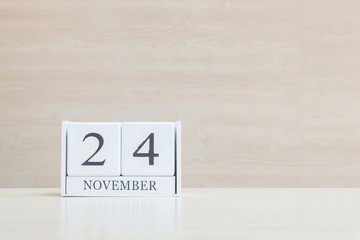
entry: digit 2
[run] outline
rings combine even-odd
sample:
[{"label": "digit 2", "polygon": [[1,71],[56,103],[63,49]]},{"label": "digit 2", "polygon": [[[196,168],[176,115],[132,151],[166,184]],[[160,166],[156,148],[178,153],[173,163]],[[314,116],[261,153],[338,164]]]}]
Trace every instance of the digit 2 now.
[{"label": "digit 2", "polygon": [[[154,133],[151,133],[139,146],[133,154],[133,157],[149,157],[149,165],[154,165],[154,157],[159,157],[159,155],[158,153],[154,153]],[[138,152],[149,139],[149,152],[147,153],[140,153]]]},{"label": "digit 2", "polygon": [[97,162],[95,161],[91,162],[90,159],[95,156],[97,152],[101,149],[104,143],[104,139],[103,138],[100,134],[96,133],[89,133],[83,138],[83,142],[89,137],[94,137],[98,140],[99,144],[97,150],[84,162],[80,165],[89,166],[100,166],[104,165],[106,159],[102,160],[104,161]]}]

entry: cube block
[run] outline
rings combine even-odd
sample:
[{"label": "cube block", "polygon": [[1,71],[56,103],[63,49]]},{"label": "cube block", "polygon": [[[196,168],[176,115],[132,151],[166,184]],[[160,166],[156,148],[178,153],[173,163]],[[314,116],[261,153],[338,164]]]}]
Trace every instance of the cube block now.
[{"label": "cube block", "polygon": [[62,139],[61,190],[62,196],[179,196],[181,191],[181,122],[73,122],[63,121],[62,128]]}]

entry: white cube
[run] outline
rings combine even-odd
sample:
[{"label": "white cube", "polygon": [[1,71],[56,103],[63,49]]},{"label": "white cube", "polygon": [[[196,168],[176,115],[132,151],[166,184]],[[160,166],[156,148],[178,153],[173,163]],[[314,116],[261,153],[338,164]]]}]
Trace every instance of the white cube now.
[{"label": "white cube", "polygon": [[77,122],[75,123],[69,123],[67,134],[67,176],[120,176],[120,161],[121,153],[120,155],[121,141],[121,123],[85,123]]},{"label": "white cube", "polygon": [[122,175],[127,176],[173,176],[175,171],[175,124],[171,122],[165,122],[163,123],[123,123],[122,128]]}]

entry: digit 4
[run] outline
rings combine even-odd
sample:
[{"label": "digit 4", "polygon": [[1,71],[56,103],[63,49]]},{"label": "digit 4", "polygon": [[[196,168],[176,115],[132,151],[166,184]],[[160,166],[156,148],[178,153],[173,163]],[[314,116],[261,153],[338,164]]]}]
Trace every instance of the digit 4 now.
[{"label": "digit 4", "polygon": [[[155,157],[159,157],[159,155],[158,153],[154,153],[154,133],[152,133],[141,143],[133,154],[133,157],[148,157],[149,159],[149,165],[154,165],[154,159]],[[149,140],[149,149],[148,153],[139,153],[139,151],[148,140]]]}]

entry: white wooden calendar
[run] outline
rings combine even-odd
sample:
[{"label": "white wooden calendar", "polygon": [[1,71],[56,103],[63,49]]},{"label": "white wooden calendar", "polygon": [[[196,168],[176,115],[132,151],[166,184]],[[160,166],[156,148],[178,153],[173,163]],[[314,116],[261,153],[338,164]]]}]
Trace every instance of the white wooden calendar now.
[{"label": "white wooden calendar", "polygon": [[74,122],[62,121],[61,191],[62,196],[179,196],[181,192],[181,122]]}]

